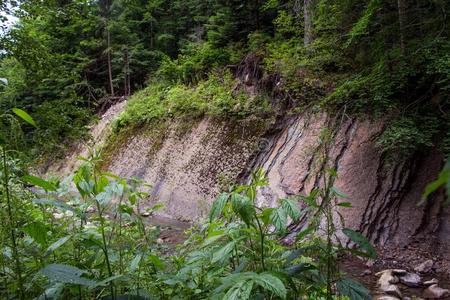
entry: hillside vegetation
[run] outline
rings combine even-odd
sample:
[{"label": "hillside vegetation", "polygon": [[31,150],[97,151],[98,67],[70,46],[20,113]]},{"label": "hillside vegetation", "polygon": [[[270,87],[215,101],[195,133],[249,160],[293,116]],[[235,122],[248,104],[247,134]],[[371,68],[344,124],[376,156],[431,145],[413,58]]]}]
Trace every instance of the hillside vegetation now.
[{"label": "hillside vegetation", "polygon": [[[62,140],[81,138],[86,133],[85,126],[96,111],[103,110],[114,97],[125,96],[145,88],[133,97],[120,125],[138,125],[158,118],[185,115],[200,116],[204,114],[244,116],[270,111],[268,97],[287,103],[289,109],[320,105],[323,109],[366,117],[382,117],[388,121],[388,127],[378,141],[382,149],[407,155],[436,144],[447,150],[450,49],[448,38],[449,32],[447,21],[448,5],[447,1],[354,1],[239,1],[197,1],[102,0],[98,1],[25,1],[14,9],[15,2],[2,2],[3,10],[12,10],[20,20],[3,34],[0,75],[10,83],[2,88],[2,110],[18,107],[27,110],[40,125],[37,129],[25,128],[25,144],[33,156],[56,151]],[[233,78],[245,71],[259,81],[258,95],[247,96]],[[249,53],[252,57],[250,65],[241,63]]]}]

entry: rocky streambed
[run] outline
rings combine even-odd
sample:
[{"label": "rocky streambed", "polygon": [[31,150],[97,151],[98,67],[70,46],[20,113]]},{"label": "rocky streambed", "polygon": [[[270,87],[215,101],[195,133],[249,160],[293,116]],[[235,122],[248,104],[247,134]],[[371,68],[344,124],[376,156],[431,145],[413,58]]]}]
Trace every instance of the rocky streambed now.
[{"label": "rocky streambed", "polygon": [[390,265],[390,262],[382,261],[364,261],[354,257],[344,259],[341,263],[341,269],[351,277],[363,283],[371,292],[374,299],[382,300],[433,299],[450,299],[450,279],[447,273],[443,272],[436,268],[438,262],[430,259],[426,260],[411,268],[386,268],[386,265]]}]

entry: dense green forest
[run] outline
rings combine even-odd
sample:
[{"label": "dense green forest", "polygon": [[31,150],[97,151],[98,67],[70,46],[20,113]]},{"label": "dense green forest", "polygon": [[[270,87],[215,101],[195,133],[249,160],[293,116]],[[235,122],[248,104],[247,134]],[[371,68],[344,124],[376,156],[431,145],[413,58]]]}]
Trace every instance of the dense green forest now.
[{"label": "dense green forest", "polygon": [[[114,103],[127,99],[126,109],[114,123],[115,133],[172,119],[208,116],[242,119],[252,116],[263,118],[319,109],[327,112],[366,119],[382,119],[386,125],[376,142],[380,151],[392,157],[407,157],[435,146],[450,155],[450,31],[448,23],[450,2],[443,0],[285,0],[40,0],[16,1],[0,0],[1,21],[0,52],[0,95],[2,167],[0,246],[0,299],[301,299],[371,299],[362,284],[347,278],[337,267],[336,258],[344,252],[374,259],[376,251],[361,234],[345,227],[344,232],[354,243],[355,248],[332,244],[335,229],[331,208],[336,205],[348,206],[347,202],[337,203],[337,197],[346,197],[332,186],[337,175],[335,170],[323,170],[325,185],[300,198],[315,217],[305,229],[297,234],[295,247],[287,247],[281,238],[288,232],[289,220],[297,221],[304,214],[292,199],[282,199],[278,208],[259,207],[255,200],[257,188],[267,184],[264,174],[256,171],[250,184],[235,186],[219,196],[212,206],[209,220],[191,230],[189,238],[177,249],[156,243],[160,228],[145,225],[140,206],[148,195],[143,182],[136,178],[120,178],[101,169],[101,157],[95,152],[70,179],[45,179],[26,174],[26,166],[63,155],[73,141],[88,138],[88,125]],[[428,194],[448,181],[448,167],[436,183],[427,189]],[[6,26],[8,15],[18,17],[14,25]],[[319,235],[323,218],[326,226],[325,235]],[[322,149],[325,154],[328,141],[325,135]],[[152,213],[161,207],[156,206],[147,212]],[[244,86],[255,86],[252,93]]]},{"label": "dense green forest", "polygon": [[[447,1],[306,1],[170,1],[106,0],[102,1],[1,1],[2,10],[12,10],[20,20],[2,35],[0,77],[8,79],[9,84],[2,87],[2,111],[17,107],[27,110],[39,124],[38,129],[25,128],[25,144],[27,149],[33,148],[33,155],[56,151],[62,139],[79,138],[86,133],[85,126],[96,112],[107,106],[112,97],[127,96],[142,89],[119,125],[149,123],[156,119],[184,115],[214,114],[241,117],[251,114],[271,113],[271,102],[285,103],[289,109],[303,109],[312,105],[336,112],[344,108],[347,114],[387,118],[389,126],[379,140],[380,147],[384,150],[406,154],[431,146],[438,140],[443,149],[449,148],[448,126],[449,72],[449,49],[447,15],[449,5]],[[229,94],[228,87],[233,85],[244,59],[248,68],[258,66],[255,76],[260,88],[259,96],[249,101],[244,93]]]}]

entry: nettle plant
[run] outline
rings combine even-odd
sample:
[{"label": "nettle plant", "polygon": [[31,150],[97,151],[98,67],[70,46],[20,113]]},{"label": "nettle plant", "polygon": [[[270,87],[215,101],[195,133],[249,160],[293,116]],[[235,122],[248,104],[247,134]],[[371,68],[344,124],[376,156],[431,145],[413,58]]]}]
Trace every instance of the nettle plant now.
[{"label": "nettle plant", "polygon": [[[153,274],[165,266],[161,260],[156,239],[159,234],[159,228],[145,225],[141,215],[141,201],[149,195],[144,191],[145,185],[137,178],[124,179],[109,173],[101,172],[98,167],[99,155],[95,152],[90,159],[83,159],[84,163],[76,173],[65,181],[44,179],[30,175],[23,176],[21,169],[13,167],[13,160],[7,156],[3,146],[2,195],[1,212],[7,221],[1,224],[0,299],[28,299],[36,297],[40,299],[120,299],[127,298],[143,299],[154,286]],[[150,213],[162,207],[157,205],[145,211]],[[29,188],[30,184],[34,186],[32,193]]]},{"label": "nettle plant", "polygon": [[[160,278],[165,285],[165,294],[172,299],[297,299],[302,296],[311,299],[371,299],[368,291],[356,281],[344,278],[337,268],[337,256],[342,251],[357,251],[358,255],[373,257],[377,254],[368,241],[361,235],[349,229],[343,231],[358,245],[359,249],[348,249],[332,239],[336,232],[332,216],[332,208],[337,201],[337,197],[345,196],[332,186],[336,174],[330,171],[324,187],[314,189],[309,196],[292,199],[281,199],[277,208],[258,206],[256,199],[258,187],[267,185],[267,179],[261,170],[252,175],[251,184],[238,186],[227,193],[221,194],[213,204],[210,214],[209,222],[205,224],[182,245],[180,255],[172,257],[177,269],[176,275],[168,274]],[[298,223],[307,216],[312,216],[304,229],[298,233],[293,247],[285,246],[284,239],[289,230],[289,223]],[[349,202],[342,202],[340,206],[349,206]],[[299,200],[303,203],[305,208],[301,210]],[[325,218],[325,229],[320,223]]]},{"label": "nettle plant", "polygon": [[[90,159],[83,159],[85,162],[73,176],[72,181],[76,188],[75,192],[71,192],[67,185],[45,181],[35,176],[27,176],[23,179],[42,188],[44,193],[33,199],[34,203],[42,207],[42,211],[50,214],[42,217],[42,223],[34,222],[29,226],[50,229],[54,243],[47,243],[37,236],[43,232],[32,230],[27,232],[37,245],[34,249],[42,248],[43,252],[34,253],[37,258],[41,253],[47,263],[37,273],[46,279],[45,290],[41,297],[90,299],[94,298],[117,299],[125,297],[144,297],[153,284],[148,278],[164,265],[157,250],[156,238],[159,234],[159,228],[146,226],[142,216],[141,201],[149,195],[143,191],[144,186],[138,178],[122,178],[109,173],[101,172],[98,167],[99,155],[95,152]],[[151,213],[162,207],[158,205],[146,211]]]}]

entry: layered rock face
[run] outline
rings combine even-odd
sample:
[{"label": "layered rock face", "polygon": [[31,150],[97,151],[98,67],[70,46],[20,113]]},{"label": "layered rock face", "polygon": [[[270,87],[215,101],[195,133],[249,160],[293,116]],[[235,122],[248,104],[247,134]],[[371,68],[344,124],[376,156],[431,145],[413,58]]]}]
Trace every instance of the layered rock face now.
[{"label": "layered rock face", "polygon": [[[264,168],[270,183],[260,191],[260,201],[269,205],[276,205],[277,199],[300,194],[307,195],[315,187],[320,187],[323,183],[323,171],[328,167],[334,168],[339,176],[333,185],[349,197],[340,201],[351,202],[352,207],[335,207],[344,218],[336,216],[335,220],[338,226],[345,226],[359,231],[380,247],[381,253],[385,248],[388,257],[395,262],[412,264],[417,263],[423,259],[433,257],[439,264],[438,269],[450,270],[450,266],[448,262],[450,246],[449,208],[442,207],[442,191],[431,196],[425,204],[419,205],[426,185],[434,180],[442,167],[443,157],[437,150],[432,150],[428,153],[415,155],[410,158],[391,160],[381,153],[376,144],[376,137],[383,131],[383,123],[374,121],[359,121],[355,119],[339,117],[335,119],[321,113],[309,114],[305,113],[289,118],[278,132],[268,137],[270,146],[251,161],[251,169]],[[326,163],[322,158],[323,134],[325,128],[334,132]],[[346,224],[339,224],[343,218]]]},{"label": "layered rock face", "polygon": [[165,207],[161,212],[164,216],[189,221],[197,221],[208,214],[210,205],[221,189],[236,181],[237,175],[242,172],[250,155],[258,151],[259,136],[266,131],[266,120],[247,120],[243,122],[227,122],[210,118],[206,118],[198,121],[183,121],[157,129],[142,130],[126,139],[122,145],[114,151],[109,164],[105,168],[114,173],[123,176],[136,176],[153,185],[148,205],[156,203],[163,203]]},{"label": "layered rock face", "polygon": [[[349,197],[343,201],[352,202],[352,208],[339,207],[346,226],[362,232],[378,245],[407,252],[412,249],[418,249],[430,255],[440,253],[447,258],[450,248],[450,223],[449,212],[441,206],[442,192],[435,193],[425,205],[418,206],[425,186],[436,177],[442,166],[443,156],[436,150],[395,161],[386,159],[376,145],[376,138],[384,128],[381,121],[361,121],[345,117],[331,118],[323,113],[302,113],[296,115],[281,117],[276,121],[252,119],[234,121],[209,118],[193,121],[178,121],[154,128],[142,128],[128,135],[110,151],[105,169],[122,176],[138,176],[153,185],[148,205],[159,202],[165,205],[162,215],[180,220],[197,221],[206,215],[215,196],[230,183],[238,181],[246,182],[251,172],[261,167],[265,170],[270,184],[259,191],[259,200],[263,205],[274,206],[279,198],[309,193],[312,188],[322,185],[321,175],[326,166],[333,167],[339,175],[334,185]],[[108,134],[108,124],[121,111],[122,106],[113,106],[93,131],[100,143]],[[74,158],[80,154],[85,154],[86,150],[81,146],[62,164],[52,165],[51,170],[66,173],[76,166]],[[326,165],[320,155],[325,127],[333,133]]]}]

